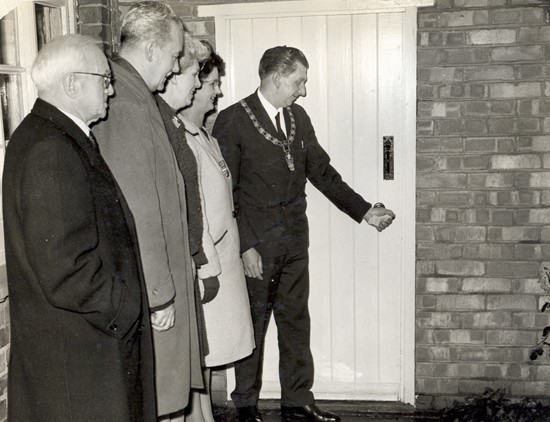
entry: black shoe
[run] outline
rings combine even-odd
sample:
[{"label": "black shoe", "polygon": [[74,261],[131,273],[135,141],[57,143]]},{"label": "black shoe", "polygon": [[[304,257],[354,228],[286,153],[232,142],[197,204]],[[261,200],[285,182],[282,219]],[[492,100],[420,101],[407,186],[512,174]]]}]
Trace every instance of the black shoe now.
[{"label": "black shoe", "polygon": [[257,408],[258,407],[252,406],[248,406],[244,407],[237,407],[236,410],[237,411],[236,418],[236,422],[262,422],[262,417],[260,413]]},{"label": "black shoe", "polygon": [[318,407],[314,404],[301,407],[281,407],[283,421],[287,422],[298,421],[305,421],[303,420],[322,422],[336,422],[340,421],[340,417],[331,412],[323,410]]}]

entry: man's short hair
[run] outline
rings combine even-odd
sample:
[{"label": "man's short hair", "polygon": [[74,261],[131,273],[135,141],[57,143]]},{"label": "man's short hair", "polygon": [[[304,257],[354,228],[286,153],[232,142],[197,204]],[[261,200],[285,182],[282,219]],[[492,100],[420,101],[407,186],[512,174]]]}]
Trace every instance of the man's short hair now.
[{"label": "man's short hair", "polygon": [[144,41],[158,40],[160,45],[164,47],[171,37],[172,21],[182,27],[181,21],[170,6],[158,1],[145,1],[133,4],[125,15],[121,25],[121,46],[131,46]]},{"label": "man's short hair", "polygon": [[90,63],[90,59],[103,54],[97,45],[95,40],[91,37],[75,34],[56,37],[43,46],[36,58],[31,69],[31,76],[36,87],[39,93],[41,92],[59,89],[62,79],[65,75],[74,71],[88,71],[86,66]]},{"label": "man's short hair", "polygon": [[309,68],[309,64],[304,54],[298,48],[283,46],[277,46],[265,51],[259,63],[259,73],[260,79],[263,79],[272,73],[277,72],[284,76],[287,76],[294,72],[297,68],[296,63],[298,62],[302,64],[306,69]]}]

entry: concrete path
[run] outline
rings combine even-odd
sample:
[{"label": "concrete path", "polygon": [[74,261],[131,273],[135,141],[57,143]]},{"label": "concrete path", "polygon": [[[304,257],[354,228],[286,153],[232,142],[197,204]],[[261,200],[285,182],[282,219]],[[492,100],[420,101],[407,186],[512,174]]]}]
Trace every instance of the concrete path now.
[{"label": "concrete path", "polygon": [[[348,408],[342,411],[326,407],[341,416],[341,422],[357,422],[361,421],[370,422],[433,422],[441,420],[439,415],[433,413],[409,412],[404,412],[400,414],[399,412],[384,412],[368,410],[362,408],[358,411]],[[234,410],[230,409],[216,409],[215,416],[216,422],[235,422]],[[263,420],[265,422],[281,422],[282,419],[278,410],[272,409],[261,409]],[[306,419],[296,419],[296,422],[306,422]]]}]

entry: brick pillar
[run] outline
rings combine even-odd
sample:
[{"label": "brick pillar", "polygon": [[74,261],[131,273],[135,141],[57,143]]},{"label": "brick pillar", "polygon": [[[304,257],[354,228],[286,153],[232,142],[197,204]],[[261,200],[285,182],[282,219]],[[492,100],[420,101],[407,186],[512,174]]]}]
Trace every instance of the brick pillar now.
[{"label": "brick pillar", "polygon": [[119,36],[120,14],[118,8],[118,0],[76,0],[76,10],[77,32],[83,35],[87,35],[97,39],[101,44],[106,55],[110,57],[113,53],[118,51],[119,43]]},{"label": "brick pillar", "polygon": [[[7,368],[10,343],[9,301],[7,297],[8,296],[0,298],[0,421],[7,421],[7,384],[8,372]],[[3,268],[0,277],[5,278],[5,268]]]},{"label": "brick pillar", "polygon": [[549,379],[550,359],[546,356],[534,364],[529,360],[528,350],[538,339],[543,327],[550,323],[549,315],[538,312],[539,301],[543,293],[538,280],[539,264],[550,259],[549,231],[550,177],[550,68],[550,27],[544,2],[524,0],[436,0],[435,7],[418,9],[417,127],[417,304],[416,385],[419,405],[441,407],[451,405],[454,399],[481,392],[487,387],[504,388],[510,397],[546,398],[550,393]]}]

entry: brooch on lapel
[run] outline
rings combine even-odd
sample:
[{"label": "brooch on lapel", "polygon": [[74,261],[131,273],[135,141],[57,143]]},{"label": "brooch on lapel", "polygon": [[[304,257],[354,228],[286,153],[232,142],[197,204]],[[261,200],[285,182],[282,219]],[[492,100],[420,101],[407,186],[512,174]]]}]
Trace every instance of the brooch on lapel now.
[{"label": "brooch on lapel", "polygon": [[225,176],[226,177],[228,178],[230,175],[230,173],[227,165],[225,161],[223,159],[218,162],[220,168]]}]

